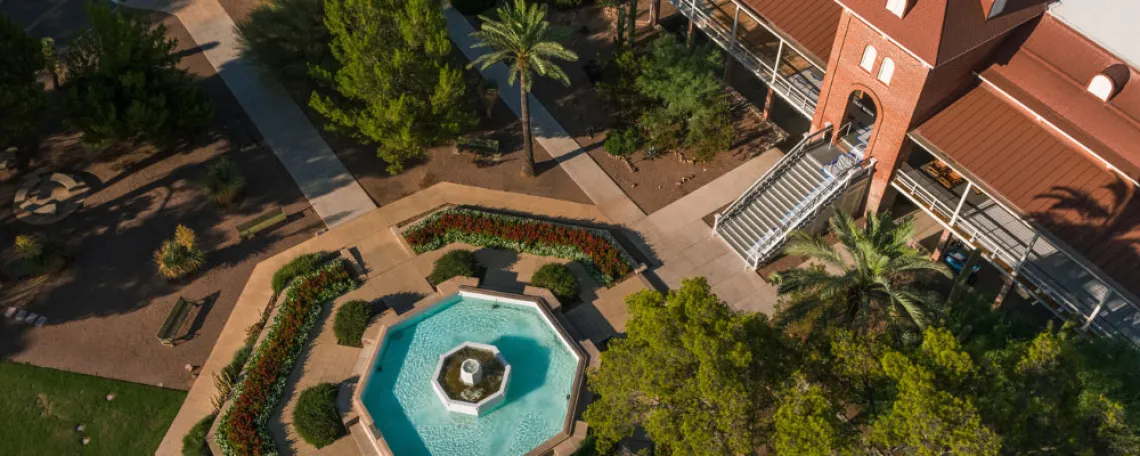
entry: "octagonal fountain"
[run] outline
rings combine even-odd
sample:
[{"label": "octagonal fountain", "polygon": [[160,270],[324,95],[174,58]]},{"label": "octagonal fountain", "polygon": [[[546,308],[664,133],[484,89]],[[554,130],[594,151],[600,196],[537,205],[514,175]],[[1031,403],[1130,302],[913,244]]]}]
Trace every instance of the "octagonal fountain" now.
[{"label": "octagonal fountain", "polygon": [[542,298],[493,292],[462,286],[457,293],[417,304],[414,310],[383,329],[353,401],[378,455],[405,455],[523,456],[549,448],[569,436],[585,363],[584,354]]},{"label": "octagonal fountain", "polygon": [[432,377],[432,389],[448,411],[476,416],[484,415],[497,405],[502,403],[506,396],[506,387],[510,377],[511,367],[503,357],[497,347],[491,345],[472,342],[466,342],[442,355]]}]

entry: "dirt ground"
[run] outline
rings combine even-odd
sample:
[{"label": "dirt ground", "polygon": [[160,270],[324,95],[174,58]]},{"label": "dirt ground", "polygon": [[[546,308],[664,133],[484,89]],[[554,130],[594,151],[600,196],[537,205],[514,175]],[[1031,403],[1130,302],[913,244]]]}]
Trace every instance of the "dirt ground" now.
[{"label": "dirt ground", "polygon": [[[200,84],[215,103],[216,125],[188,144],[160,153],[149,147],[120,147],[98,152],[79,144],[76,133],[60,129],[51,132],[23,170],[0,181],[0,201],[11,201],[22,175],[34,171],[61,171],[80,176],[94,189],[81,210],[59,223],[39,228],[14,220],[11,203],[0,205],[0,245],[10,246],[16,234],[35,233],[66,242],[70,261],[65,270],[47,278],[4,283],[0,293],[0,308],[19,307],[48,317],[45,326],[38,328],[4,318],[0,324],[0,356],[19,362],[186,390],[193,381],[183,366],[202,364],[208,356],[255,263],[310,237],[323,225],[272,152],[264,148],[229,154],[243,170],[248,184],[243,198],[235,206],[222,210],[206,198],[195,183],[205,163],[231,149],[221,127],[230,118],[250,124],[228,91],[176,18],[156,15],[179,42],[178,50],[185,56],[181,64],[200,79]],[[184,280],[170,282],[158,276],[151,257],[161,241],[170,238],[177,223],[194,228],[207,251],[207,263],[200,272]],[[188,326],[189,339],[172,348],[160,345],[156,333],[179,296],[209,301]],[[240,243],[234,226],[276,206],[291,214],[290,221],[249,241]],[[10,248],[0,256],[5,262],[12,259]]]},{"label": "dirt ground", "polygon": [[[567,30],[570,36],[567,45],[580,56],[578,62],[564,66],[571,80],[569,88],[550,80],[536,80],[534,93],[593,158],[644,212],[652,213],[733,169],[762,151],[756,149],[760,138],[754,136],[759,120],[737,115],[736,138],[733,149],[719,154],[711,161],[702,163],[685,162],[679,155],[670,153],[651,160],[645,159],[638,153],[631,160],[632,168],[623,161],[606,154],[602,144],[613,121],[609,108],[600,98],[583,67],[589,63],[601,64],[612,51],[614,33],[613,18],[599,5],[586,5],[572,10],[551,9],[551,21]],[[653,30],[648,27],[649,0],[642,0],[639,5],[637,42],[642,43],[655,39],[664,30]]]}]

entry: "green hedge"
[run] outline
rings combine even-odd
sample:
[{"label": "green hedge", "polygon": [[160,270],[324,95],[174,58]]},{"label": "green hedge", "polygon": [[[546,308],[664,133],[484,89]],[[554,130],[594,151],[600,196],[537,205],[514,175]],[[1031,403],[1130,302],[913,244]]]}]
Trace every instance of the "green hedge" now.
[{"label": "green hedge", "polygon": [[289,284],[293,279],[310,273],[316,270],[329,259],[330,255],[326,252],[316,252],[298,256],[282,267],[275,272],[272,278],[272,289],[275,294],[281,293]]},{"label": "green hedge", "polygon": [[464,243],[477,246],[505,249],[542,256],[551,256],[579,262],[602,284],[609,285],[633,271],[633,262],[618,245],[617,241],[605,230],[544,221],[519,216],[505,215],[464,208],[452,208],[433,213],[404,231],[403,236],[417,254],[441,248],[450,243]]},{"label": "green hedge", "polygon": [[372,305],[368,302],[359,300],[355,300],[343,304],[337,312],[334,323],[334,332],[336,336],[338,344],[347,346],[362,347],[361,339],[372,316]]},{"label": "green hedge", "polygon": [[182,452],[183,456],[211,456],[211,452],[208,445],[207,438],[208,432],[214,421],[216,415],[211,414],[205,417],[194,425],[183,439]]},{"label": "green hedge", "polygon": [[534,273],[530,282],[534,286],[549,289],[564,305],[576,299],[579,292],[579,283],[570,270],[566,265],[555,263],[551,263],[542,266]]},{"label": "green hedge", "polygon": [[473,252],[466,250],[453,250],[445,254],[435,261],[433,269],[428,279],[434,286],[455,277],[474,277],[478,275],[479,271],[479,264]]},{"label": "green hedge", "polygon": [[336,406],[337,384],[325,383],[305,389],[301,394],[293,414],[293,425],[298,434],[306,441],[317,448],[321,448],[330,444],[340,437],[347,434]]},{"label": "green hedge", "polygon": [[278,454],[267,426],[269,416],[279,400],[288,380],[289,375],[312,329],[318,322],[323,305],[355,287],[356,283],[345,269],[344,261],[326,263],[315,271],[300,278],[294,286],[289,287],[284,301],[269,328],[266,336],[257,347],[248,363],[246,374],[234,389],[232,404],[222,416],[216,439],[225,456],[256,454],[269,456]]}]

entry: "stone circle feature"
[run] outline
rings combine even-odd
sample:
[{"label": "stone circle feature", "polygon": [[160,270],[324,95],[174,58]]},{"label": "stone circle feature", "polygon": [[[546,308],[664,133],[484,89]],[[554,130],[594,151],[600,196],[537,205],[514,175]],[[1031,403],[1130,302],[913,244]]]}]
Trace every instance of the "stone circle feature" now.
[{"label": "stone circle feature", "polygon": [[464,343],[441,355],[432,378],[432,389],[448,411],[475,416],[482,416],[504,401],[512,367],[503,357],[498,348],[492,345],[471,342]]},{"label": "stone circle feature", "polygon": [[92,189],[80,179],[67,174],[59,173],[29,175],[23,182],[18,189],[14,199],[16,217],[26,223],[37,225],[45,225],[57,222],[65,218],[81,207],[84,199]]}]

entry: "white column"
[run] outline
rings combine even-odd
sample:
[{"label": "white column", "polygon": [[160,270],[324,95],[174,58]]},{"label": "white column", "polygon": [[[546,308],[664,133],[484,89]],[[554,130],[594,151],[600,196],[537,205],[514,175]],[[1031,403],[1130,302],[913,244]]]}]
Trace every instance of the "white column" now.
[{"label": "white column", "polygon": [[1031,252],[1036,242],[1039,239],[1040,233],[1035,231],[1034,236],[1019,260],[1015,266],[1015,268],[1013,272],[1014,276],[1018,275],[1021,269]]},{"label": "white column", "polygon": [[775,61],[773,65],[773,71],[771,81],[774,84],[777,76],[780,62],[784,46],[784,40],[780,38],[780,43]]},{"label": "white column", "polygon": [[1082,325],[1082,329],[1086,329],[1090,326],[1092,322],[1098,315],[1108,300],[1110,300],[1113,295],[1113,292],[1110,288],[1098,303],[1091,315],[1087,318],[1086,322]]},{"label": "white column", "polygon": [[964,205],[969,194],[972,189],[972,182],[967,180],[967,186],[961,198],[952,215],[950,222],[951,227],[955,223],[959,216],[961,210]]}]

